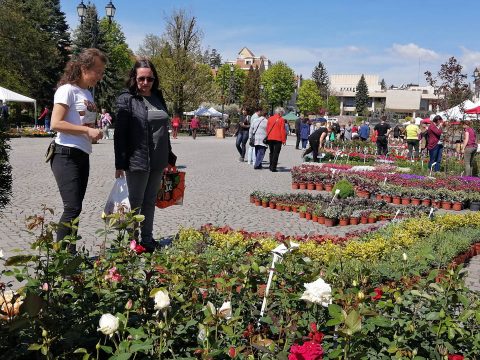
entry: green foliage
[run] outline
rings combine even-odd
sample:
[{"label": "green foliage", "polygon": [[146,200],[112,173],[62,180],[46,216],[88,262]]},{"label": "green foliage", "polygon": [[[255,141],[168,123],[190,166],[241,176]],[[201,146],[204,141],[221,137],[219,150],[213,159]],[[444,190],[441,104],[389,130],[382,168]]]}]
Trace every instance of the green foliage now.
[{"label": "green foliage", "polygon": [[336,194],[335,193],[338,188],[340,191],[337,197],[343,199],[354,196],[355,193],[353,185],[347,180],[343,179],[336,183],[332,190],[332,194]]},{"label": "green foliage", "polygon": [[246,109],[248,114],[252,114],[256,110],[259,108],[260,102],[260,72],[257,66],[254,70],[252,66],[250,68],[245,82],[243,100],[243,108]]},{"label": "green foliage", "polygon": [[295,89],[295,76],[293,70],[283,62],[277,62],[271,66],[268,70],[264,71],[261,76],[261,82],[264,87],[263,94],[265,98],[265,102],[270,105],[276,106],[283,105],[284,102],[290,99]]},{"label": "green foliage", "polygon": [[234,103],[239,100],[244,91],[244,87],[246,80],[246,76],[245,72],[238,67],[234,65],[228,64],[223,64],[218,70],[217,75],[215,81],[220,91],[221,96],[222,96],[221,100],[225,101],[225,104],[230,104]]},{"label": "green foliage", "polygon": [[356,90],[355,101],[356,111],[359,115],[363,115],[367,110],[368,112],[368,87],[363,74],[362,75],[357,85]]},{"label": "green foliage", "polygon": [[335,96],[329,96],[328,99],[327,106],[327,110],[329,115],[336,115],[340,114],[340,103],[337,97]]},{"label": "green foliage", "polygon": [[313,80],[304,80],[298,92],[297,102],[297,106],[300,112],[307,113],[312,112],[317,113],[320,108],[323,107],[323,101],[317,86]]},{"label": "green foliage", "polygon": [[330,85],[328,73],[323,63],[320,61],[316,67],[314,69],[312,73],[312,78],[316,85],[322,98],[325,100],[327,99]]},{"label": "green foliage", "polygon": [[51,102],[55,85],[58,80],[68,58],[69,35],[64,13],[60,9],[60,0],[1,0],[0,5],[0,76],[3,86],[33,98],[42,103]]},{"label": "green foliage", "polygon": [[152,34],[147,34],[144,39],[137,52],[138,55],[152,59],[160,55],[163,47],[162,40],[159,36]]}]

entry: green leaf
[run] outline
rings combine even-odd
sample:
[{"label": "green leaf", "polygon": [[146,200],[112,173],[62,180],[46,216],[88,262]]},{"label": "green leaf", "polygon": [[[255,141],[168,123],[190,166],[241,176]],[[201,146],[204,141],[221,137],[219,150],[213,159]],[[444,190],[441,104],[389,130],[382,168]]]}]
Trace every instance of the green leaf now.
[{"label": "green leaf", "polygon": [[439,313],[437,312],[431,312],[426,315],[425,319],[429,321],[435,320],[439,320],[440,318]]},{"label": "green leaf", "polygon": [[139,344],[135,344],[131,345],[130,350],[132,353],[141,352],[147,352],[152,349],[152,344],[148,343],[143,343]]},{"label": "green leaf", "polygon": [[65,275],[71,275],[75,273],[78,269],[78,268],[82,263],[82,257],[78,256],[76,256],[70,261],[66,264],[62,270],[62,274]]},{"label": "green leaf", "polygon": [[132,353],[120,353],[122,354],[115,355],[109,358],[109,360],[127,360],[131,358]]},{"label": "green leaf", "polygon": [[38,260],[38,256],[30,255],[16,255],[8,258],[5,262],[5,266],[17,266],[26,264],[30,262],[34,262]]},{"label": "green leaf", "polygon": [[73,353],[85,353],[83,354],[87,353],[87,350],[85,348],[80,348],[76,349]]},{"label": "green leaf", "polygon": [[99,347],[105,352],[109,354],[113,353],[112,352],[112,348],[110,346],[106,346],[102,345]]},{"label": "green leaf", "polygon": [[333,318],[341,318],[342,316],[342,309],[339,305],[335,304],[330,304],[328,307],[328,311],[330,316]]},{"label": "green leaf", "polygon": [[429,286],[430,287],[432,288],[438,292],[443,293],[445,290],[436,283],[430,283]]},{"label": "green leaf", "polygon": [[233,328],[230,326],[222,325],[222,329],[225,333],[227,335],[232,338],[233,338],[235,334],[234,333]]},{"label": "green leaf", "polygon": [[376,316],[368,320],[368,322],[378,326],[381,327],[391,327],[391,321],[385,317],[383,316]]},{"label": "green leaf", "polygon": [[41,349],[42,348],[42,344],[33,344],[29,346],[28,349],[28,350],[33,351],[37,351]]},{"label": "green leaf", "polygon": [[28,294],[23,303],[21,306],[21,310],[26,312],[32,317],[36,317],[44,305],[43,300],[41,297],[33,294]]},{"label": "green leaf", "polygon": [[347,316],[346,320],[345,321],[345,325],[350,329],[352,333],[358,332],[361,328],[361,318],[359,314],[356,310],[352,310]]},{"label": "green leaf", "polygon": [[333,326],[341,324],[343,322],[342,319],[331,319],[326,322],[327,327],[328,326]]}]

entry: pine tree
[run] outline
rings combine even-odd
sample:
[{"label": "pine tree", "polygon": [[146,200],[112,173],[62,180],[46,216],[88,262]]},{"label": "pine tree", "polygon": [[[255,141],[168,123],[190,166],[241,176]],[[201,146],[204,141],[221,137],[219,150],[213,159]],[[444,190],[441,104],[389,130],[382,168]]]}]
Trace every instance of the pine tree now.
[{"label": "pine tree", "polygon": [[317,66],[314,69],[312,73],[312,78],[315,82],[318,88],[323,99],[326,99],[328,94],[329,88],[329,77],[326,69],[322,62],[319,62]]},{"label": "pine tree", "polygon": [[387,88],[387,87],[386,83],[384,79],[382,79],[380,83],[381,89],[382,90],[386,90]]},{"label": "pine tree", "polygon": [[360,79],[357,85],[356,90],[355,102],[356,104],[356,112],[360,115],[365,115],[365,114],[368,110],[368,101],[369,97],[368,92],[368,87],[363,74],[362,74]]}]

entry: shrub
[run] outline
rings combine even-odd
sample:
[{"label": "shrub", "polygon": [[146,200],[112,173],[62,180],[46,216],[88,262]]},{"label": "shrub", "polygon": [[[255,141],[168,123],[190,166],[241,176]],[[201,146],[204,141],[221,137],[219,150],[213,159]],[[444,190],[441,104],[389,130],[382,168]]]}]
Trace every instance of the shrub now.
[{"label": "shrub", "polygon": [[332,194],[336,194],[335,193],[338,188],[340,191],[339,195],[338,193],[338,198],[344,199],[345,198],[354,196],[354,188],[352,184],[348,181],[344,179],[342,179],[336,183],[332,190]]}]

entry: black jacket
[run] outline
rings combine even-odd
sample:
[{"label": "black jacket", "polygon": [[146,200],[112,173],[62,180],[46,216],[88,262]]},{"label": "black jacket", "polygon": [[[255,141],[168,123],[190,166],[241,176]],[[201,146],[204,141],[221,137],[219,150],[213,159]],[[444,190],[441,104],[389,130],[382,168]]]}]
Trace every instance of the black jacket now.
[{"label": "black jacket", "polygon": [[[123,90],[117,99],[116,106],[116,118],[114,138],[115,160],[115,168],[118,170],[141,171],[150,171],[150,159],[154,150],[154,146],[152,134],[148,121],[148,111],[142,97],[137,95],[133,95],[126,90]],[[167,157],[171,156],[171,147],[170,140],[168,137],[168,150],[170,154],[165,157],[165,163],[161,166],[167,166]]]}]

